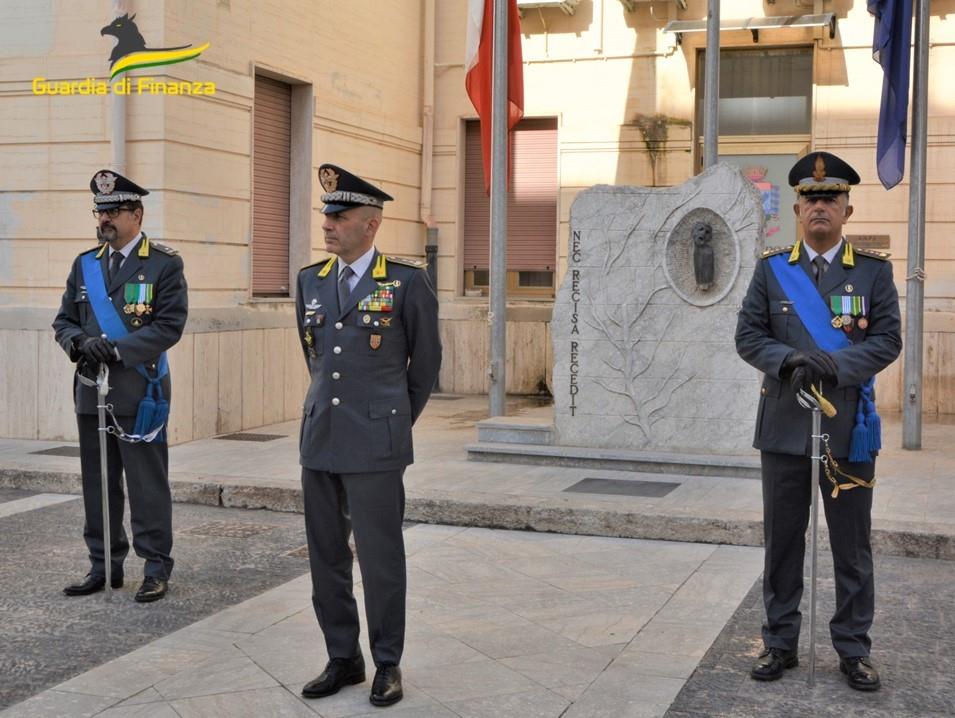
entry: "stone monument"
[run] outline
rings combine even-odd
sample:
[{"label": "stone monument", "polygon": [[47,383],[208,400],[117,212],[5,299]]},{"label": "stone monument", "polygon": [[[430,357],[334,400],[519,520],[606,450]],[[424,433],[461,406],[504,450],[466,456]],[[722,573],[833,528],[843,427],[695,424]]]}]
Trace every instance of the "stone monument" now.
[{"label": "stone monument", "polygon": [[737,315],[762,243],[763,212],[759,193],[737,168],[720,163],[682,185],[666,189],[598,185],[579,194],[571,208],[567,271],[555,302],[551,328],[555,360],[553,386],[555,405],[553,445],[665,452],[736,455],[750,454],[760,377],[736,355],[734,337]]}]

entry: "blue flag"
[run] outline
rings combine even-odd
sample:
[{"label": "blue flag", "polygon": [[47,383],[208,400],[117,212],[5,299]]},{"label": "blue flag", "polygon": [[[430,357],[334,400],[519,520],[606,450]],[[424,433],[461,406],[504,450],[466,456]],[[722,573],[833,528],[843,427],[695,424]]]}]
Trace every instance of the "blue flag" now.
[{"label": "blue flag", "polygon": [[892,188],[902,180],[904,171],[909,91],[910,56],[912,21],[912,0],[868,0],[867,8],[875,18],[873,46],[873,59],[881,65],[884,73],[877,142],[877,170],[880,181],[886,189]]}]

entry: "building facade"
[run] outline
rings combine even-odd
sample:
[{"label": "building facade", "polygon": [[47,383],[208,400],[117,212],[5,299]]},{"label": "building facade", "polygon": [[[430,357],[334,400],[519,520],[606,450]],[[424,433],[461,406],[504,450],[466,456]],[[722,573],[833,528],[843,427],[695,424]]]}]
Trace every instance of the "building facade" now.
[{"label": "building facade", "polygon": [[[397,199],[387,207],[378,245],[387,253],[423,258],[433,244],[445,354],[439,387],[453,393],[479,393],[487,390],[487,218],[475,114],[463,89],[467,0],[252,2],[248,0],[100,0],[91,3],[7,1],[0,8],[0,388],[0,437],[72,439],[70,366],[49,330],[73,257],[95,243],[87,184],[94,171],[111,166],[149,189],[143,230],[182,253],[190,289],[190,318],[184,338],[170,354],[173,378],[172,442],[180,442],[299,417],[307,378],[294,327],[292,280],[299,267],[324,256],[317,168],[323,161],[340,164],[377,184]],[[508,264],[508,391],[519,393],[547,392],[553,360],[548,329],[554,294],[566,268],[569,209],[577,192],[595,184],[675,185],[700,171],[706,2],[626,0],[521,1],[526,116],[513,135]],[[721,4],[720,159],[739,165],[763,193],[768,244],[789,244],[796,231],[785,173],[798,155],[821,148],[845,157],[864,179],[851,195],[856,212],[845,230],[855,242],[890,249],[904,302],[908,211],[908,180],[887,193],[876,178],[874,157],[882,72],[871,56],[872,21],[863,2],[729,0]],[[955,250],[947,238],[955,226],[955,205],[947,199],[955,182],[953,83],[944,70],[955,55],[955,33],[944,2],[932,4],[926,238],[924,409],[927,415],[955,413]],[[195,60],[137,69],[111,79],[108,58],[117,41],[100,30],[121,14],[134,21],[148,49],[210,44]],[[880,407],[900,409],[900,361],[879,380]]]}]

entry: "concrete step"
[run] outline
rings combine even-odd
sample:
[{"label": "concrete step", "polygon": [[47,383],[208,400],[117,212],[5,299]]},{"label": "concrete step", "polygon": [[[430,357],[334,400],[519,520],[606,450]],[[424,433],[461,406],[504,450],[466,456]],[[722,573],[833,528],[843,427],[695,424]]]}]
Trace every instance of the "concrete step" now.
[{"label": "concrete step", "polygon": [[518,417],[493,417],[477,422],[478,434],[478,441],[483,444],[488,443],[494,444],[499,443],[541,445],[551,445],[553,437],[553,426],[550,422],[537,419],[522,419]]},{"label": "concrete step", "polygon": [[[405,520],[429,523],[598,536],[757,546],[762,544],[762,522],[750,512],[725,511],[714,505],[711,515],[691,514],[677,509],[637,509],[622,502],[593,500],[581,505],[565,493],[555,496],[500,495],[476,491],[422,491],[407,493]],[[302,513],[301,487],[238,482],[234,478],[206,476],[201,478],[174,478],[171,482],[173,500],[179,502]],[[872,547],[879,554],[950,560],[955,560],[955,529],[949,524],[920,524],[913,522],[873,520]],[[0,487],[79,494],[81,490],[79,473],[0,469]],[[825,526],[820,522],[820,545],[827,545]]]},{"label": "concrete step", "polygon": [[468,460],[519,464],[615,470],[659,474],[676,474],[698,476],[715,476],[733,478],[760,479],[760,462],[758,456],[735,456],[657,452],[565,446],[548,446],[529,443],[519,444],[508,442],[483,442],[466,446]]}]

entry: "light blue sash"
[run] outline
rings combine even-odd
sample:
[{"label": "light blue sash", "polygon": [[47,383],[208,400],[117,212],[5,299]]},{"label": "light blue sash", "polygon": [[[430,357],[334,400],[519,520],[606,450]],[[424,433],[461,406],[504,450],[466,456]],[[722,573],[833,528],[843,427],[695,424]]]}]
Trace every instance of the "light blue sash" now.
[{"label": "light blue sash", "polygon": [[[776,254],[767,260],[786,297],[792,302],[796,314],[812,338],[817,347],[828,352],[848,348],[851,344],[843,331],[832,326],[830,310],[806,272],[797,264],[791,264],[786,254]],[[874,453],[881,449],[881,423],[873,399],[875,376],[860,384],[860,393],[856,411],[856,424],[851,435],[849,462],[870,463]]]},{"label": "light blue sash", "polygon": [[[138,364],[135,368],[147,381],[147,393],[140,402],[133,434],[136,439],[150,441],[146,437],[153,433],[153,441],[165,442],[165,430],[159,431],[168,417],[168,403],[162,395],[161,379],[168,374],[168,362],[164,351],[159,358],[156,377],[152,378],[143,364]],[[128,331],[107,293],[107,287],[99,261],[92,250],[82,256],[81,265],[91,308],[100,327],[110,340],[114,341],[129,335]]]}]

